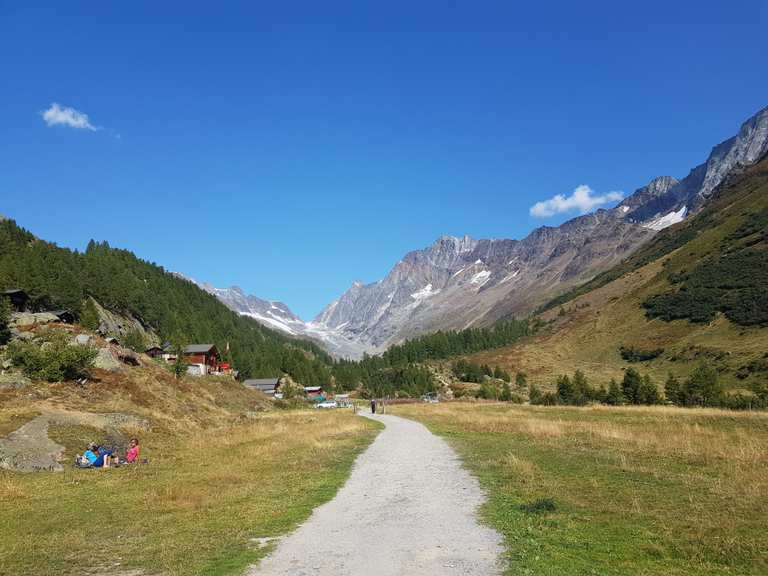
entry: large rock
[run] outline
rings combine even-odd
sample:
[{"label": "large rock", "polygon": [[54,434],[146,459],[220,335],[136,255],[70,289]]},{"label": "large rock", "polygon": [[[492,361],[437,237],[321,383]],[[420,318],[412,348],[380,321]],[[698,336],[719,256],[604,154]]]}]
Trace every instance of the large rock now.
[{"label": "large rock", "polygon": [[74,337],[73,342],[74,344],[81,345],[86,345],[90,342],[91,338],[89,335],[85,334],[79,334]]},{"label": "large rock", "polygon": [[6,374],[0,374],[0,391],[7,390],[16,390],[25,388],[31,384],[31,380],[19,373],[8,373]]},{"label": "large rock", "polygon": [[117,372],[121,370],[122,366],[120,362],[109,348],[100,348],[96,357],[93,363],[93,367],[112,372]]},{"label": "large rock", "polygon": [[22,312],[13,314],[9,325],[14,326],[41,325],[59,321],[59,319],[56,315],[46,312],[31,313],[27,312]]}]

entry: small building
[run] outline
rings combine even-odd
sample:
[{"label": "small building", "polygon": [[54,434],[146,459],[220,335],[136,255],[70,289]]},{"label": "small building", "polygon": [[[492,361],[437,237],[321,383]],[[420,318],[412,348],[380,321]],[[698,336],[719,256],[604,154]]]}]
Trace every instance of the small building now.
[{"label": "small building", "polygon": [[145,350],[145,354],[154,359],[162,358],[165,352],[161,346],[154,345],[149,347]]},{"label": "small building", "polygon": [[188,364],[194,364],[201,365],[200,371],[202,376],[218,371],[220,359],[218,351],[214,344],[194,344],[186,347],[183,352],[185,360]]},{"label": "small building", "polygon": [[310,400],[315,401],[325,401],[325,395],[322,386],[305,386],[304,389],[305,396]]},{"label": "small building", "polygon": [[75,316],[72,311],[65,309],[59,310],[53,310],[49,312],[58,318],[59,322],[69,324],[73,324],[75,321]]},{"label": "small building", "polygon": [[2,296],[8,299],[14,311],[21,312],[26,311],[29,298],[28,294],[24,291],[20,289],[7,289],[2,292]]},{"label": "small building", "polygon": [[277,394],[280,387],[280,378],[262,378],[260,379],[248,379],[243,382],[243,385],[253,390],[257,390],[269,396],[273,397]]}]

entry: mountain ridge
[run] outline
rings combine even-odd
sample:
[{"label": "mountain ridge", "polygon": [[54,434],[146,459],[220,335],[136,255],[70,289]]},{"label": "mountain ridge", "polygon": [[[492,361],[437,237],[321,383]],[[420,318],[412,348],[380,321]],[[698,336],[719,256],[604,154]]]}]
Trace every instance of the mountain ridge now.
[{"label": "mountain ridge", "polygon": [[528,314],[554,296],[590,279],[622,261],[648,242],[661,230],[678,223],[698,212],[706,203],[716,188],[733,175],[754,164],[768,152],[768,110],[766,106],[742,124],[737,134],[713,147],[706,161],[696,166],[681,181],[671,175],[656,177],[619,202],[615,207],[577,216],[557,226],[540,226],[521,239],[476,239],[469,236],[441,236],[425,248],[406,253],[381,280],[365,284],[357,281],[308,322],[301,320],[283,304],[246,295],[235,287],[224,289],[198,284],[236,311],[287,333],[321,341],[333,355],[358,358],[364,353],[381,353],[390,345],[435,330],[487,326],[502,319]]}]

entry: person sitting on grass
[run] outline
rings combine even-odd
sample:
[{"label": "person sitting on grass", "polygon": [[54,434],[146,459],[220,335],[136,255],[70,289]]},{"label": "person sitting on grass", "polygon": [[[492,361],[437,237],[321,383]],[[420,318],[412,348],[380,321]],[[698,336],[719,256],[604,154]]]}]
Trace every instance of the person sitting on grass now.
[{"label": "person sitting on grass", "polygon": [[131,438],[129,443],[129,447],[126,453],[125,463],[137,463],[140,453],[140,447],[138,438]]},{"label": "person sitting on grass", "polygon": [[97,458],[90,465],[95,468],[110,468],[112,461],[112,451],[103,446],[98,446],[96,449]]},{"label": "person sitting on grass", "polygon": [[97,457],[95,450],[95,445],[89,444],[86,451],[82,455],[78,453],[75,458],[75,467],[86,468],[91,467],[93,461],[95,461]]}]

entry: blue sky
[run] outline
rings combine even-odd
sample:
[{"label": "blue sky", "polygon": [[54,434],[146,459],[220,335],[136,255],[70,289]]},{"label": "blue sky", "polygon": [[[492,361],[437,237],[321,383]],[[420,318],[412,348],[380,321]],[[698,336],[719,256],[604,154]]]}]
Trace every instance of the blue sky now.
[{"label": "blue sky", "polygon": [[[0,115],[0,211],[43,238],[82,249],[90,238],[105,240],[164,266],[222,286],[237,284],[262,297],[282,300],[307,319],[358,279],[368,282],[381,278],[407,251],[428,245],[441,234],[520,238],[541,224],[556,225],[579,211],[534,218],[532,205],[587,184],[598,197],[617,190],[627,194],[659,174],[684,176],[716,143],[734,134],[741,122],[768,103],[765,45],[767,2],[573,2],[551,3],[471,2],[19,2],[0,0]],[[42,116],[56,102],[60,108]]]}]

